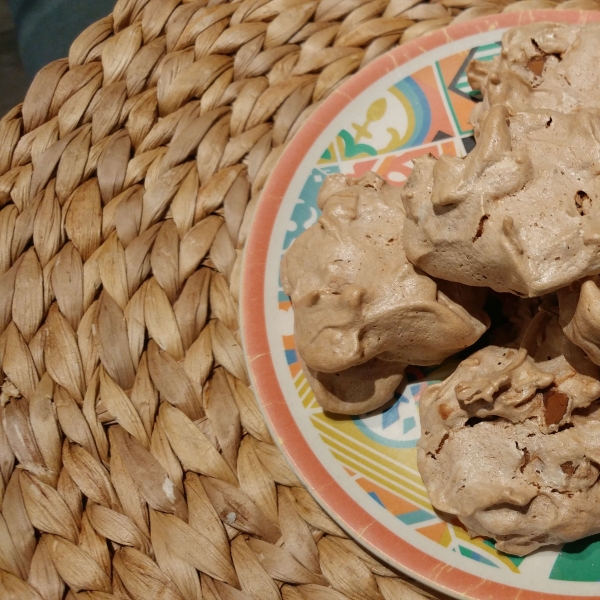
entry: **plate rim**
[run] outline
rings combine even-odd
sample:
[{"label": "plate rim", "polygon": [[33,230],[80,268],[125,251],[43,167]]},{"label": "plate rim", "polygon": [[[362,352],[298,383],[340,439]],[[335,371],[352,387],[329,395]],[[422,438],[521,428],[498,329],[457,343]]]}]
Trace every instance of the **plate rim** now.
[{"label": "plate rim", "polygon": [[[359,94],[389,72],[422,54],[447,43],[487,31],[545,21],[578,24],[600,21],[600,12],[592,11],[550,9],[518,11],[487,16],[448,26],[395,48],[378,58],[355,74],[328,97],[299,129],[283,151],[272,170],[277,176],[268,179],[257,203],[246,242],[241,271],[239,314],[242,344],[249,375],[262,415],[275,442],[306,489],[323,509],[351,538],[386,564],[443,593],[474,600],[519,592],[520,600],[557,599],[565,596],[530,590],[492,581],[462,570],[432,556],[393,533],[371,516],[329,473],[304,437],[292,415],[279,385],[268,342],[265,311],[265,270],[271,235],[279,209],[298,164],[331,120]],[[585,600],[593,596],[566,596],[572,600]]]}]

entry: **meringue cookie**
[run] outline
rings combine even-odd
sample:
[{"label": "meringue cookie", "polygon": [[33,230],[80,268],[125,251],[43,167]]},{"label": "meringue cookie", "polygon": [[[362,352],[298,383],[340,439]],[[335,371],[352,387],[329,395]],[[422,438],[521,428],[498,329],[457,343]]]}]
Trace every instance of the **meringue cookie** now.
[{"label": "meringue cookie", "polygon": [[[489,321],[482,308],[486,292],[445,282],[441,291],[434,280],[414,269],[406,258],[403,249],[404,210],[397,190],[372,172],[357,180],[343,175],[330,175],[320,192],[318,203],[323,212],[317,223],[299,236],[283,257],[281,275],[283,289],[291,298],[294,310],[295,336],[298,353],[309,368],[308,377],[321,383],[314,390],[318,400],[332,408],[331,394],[343,402],[342,387],[331,385],[332,379],[315,373],[334,374],[369,363],[371,367],[360,370],[366,377],[375,378],[369,385],[359,386],[348,400],[347,410],[353,411],[385,402],[392,394],[389,364],[394,364],[396,387],[406,364],[433,365],[474,343],[487,329]],[[385,363],[385,386],[380,379],[381,362]],[[361,399],[356,397],[359,388],[363,390]],[[339,412],[346,412],[336,403]]]},{"label": "meringue cookie", "polygon": [[504,34],[501,54],[492,61],[471,63],[468,70],[471,86],[482,91],[483,101],[474,108],[472,116],[477,144],[473,152],[465,159],[443,156],[437,161],[430,156],[418,159],[403,196],[409,222],[406,228],[405,242],[408,259],[431,275],[470,285],[489,286],[496,290],[531,297],[543,295],[600,272],[600,207],[600,183],[600,74],[596,65],[600,50],[600,24],[578,25],[554,23],[538,23],[512,29]]},{"label": "meringue cookie", "polygon": [[430,275],[473,286],[488,286],[497,291],[532,297],[552,292],[584,277],[600,272],[600,176],[600,111],[590,109],[568,114],[547,110],[520,112],[512,115],[504,104],[493,105],[481,125],[480,139],[474,149],[466,158],[425,156],[418,159],[402,193],[407,218],[404,229],[405,250],[409,260]]},{"label": "meringue cookie", "polygon": [[599,368],[585,359],[582,352],[565,338],[555,316],[541,313],[533,320],[521,350],[490,346],[467,358],[446,381],[429,387],[420,399],[422,436],[418,445],[418,466],[432,503],[438,510],[457,516],[473,536],[494,537],[498,550],[522,556],[541,546],[571,541],[600,531],[600,486],[596,485],[600,472],[600,439],[597,434],[600,423],[600,405],[595,402],[600,396]]},{"label": "meringue cookie", "polygon": [[406,364],[389,362],[374,358],[362,364],[351,367],[338,373],[325,373],[309,368],[300,357],[300,361],[306,378],[323,410],[335,413],[352,415],[365,413],[377,409],[388,401],[402,381]]},{"label": "meringue cookie", "polygon": [[586,280],[578,282],[558,292],[560,324],[563,328],[566,337],[585,352],[588,358],[596,364],[600,366],[600,287],[600,277],[597,276]]},{"label": "meringue cookie", "polygon": [[490,62],[472,61],[468,68],[467,73],[472,88],[482,90],[484,100],[474,108],[470,121],[475,125],[475,138],[479,136],[480,126],[491,107],[500,104],[505,105],[511,114],[527,110],[546,109],[566,113],[600,106],[600,73],[597,68],[597,59],[600,54],[600,24],[594,23],[582,26],[562,23],[537,23],[510,29],[503,36],[501,54]]}]

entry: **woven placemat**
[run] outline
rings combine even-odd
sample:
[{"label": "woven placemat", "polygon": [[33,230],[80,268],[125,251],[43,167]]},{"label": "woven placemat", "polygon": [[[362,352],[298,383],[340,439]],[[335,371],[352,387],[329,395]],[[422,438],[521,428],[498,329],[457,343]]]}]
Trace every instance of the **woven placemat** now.
[{"label": "woven placemat", "polygon": [[504,11],[539,8],[600,10],[600,3],[590,0],[551,1],[451,0],[423,4],[416,0],[246,0],[228,3],[172,0],[119,0],[112,15],[91,26],[74,42],[68,58],[48,65],[36,77],[23,103],[0,120],[0,480],[0,598],[15,600],[279,600],[384,600],[441,597],[377,562],[348,539],[303,489],[272,441],[251,392],[239,338],[238,301],[241,258],[253,211],[267,177],[285,145],[320,102],[353,73],[390,48],[454,22]]}]

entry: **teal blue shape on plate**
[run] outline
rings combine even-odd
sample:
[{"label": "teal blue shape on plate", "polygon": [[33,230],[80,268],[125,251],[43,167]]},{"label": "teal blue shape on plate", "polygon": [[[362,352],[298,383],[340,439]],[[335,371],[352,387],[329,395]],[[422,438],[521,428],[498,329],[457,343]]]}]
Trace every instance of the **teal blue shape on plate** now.
[{"label": "teal blue shape on plate", "polygon": [[346,158],[352,158],[362,154],[366,154],[369,156],[376,156],[377,153],[376,149],[369,145],[365,144],[355,143],[352,135],[345,130],[341,130],[338,135],[344,141],[344,152]]},{"label": "teal blue shape on plate", "polygon": [[287,231],[284,242],[284,250],[288,248],[292,241],[302,233],[305,229],[305,224],[312,219],[315,210],[317,216],[320,215],[320,211],[317,207],[317,197],[321,187],[327,175],[340,172],[339,165],[330,165],[322,168],[313,168],[310,174],[305,181],[291,215],[291,221],[296,227],[292,230]]},{"label": "teal blue shape on plate", "polygon": [[412,77],[406,77],[393,86],[404,95],[413,110],[413,115],[408,116],[414,123],[414,130],[410,138],[400,147],[409,148],[423,144],[431,127],[432,116],[428,100],[426,95],[417,83]]},{"label": "teal blue shape on plate", "polygon": [[477,47],[475,54],[473,58],[483,62],[487,62],[493,60],[501,51],[501,42],[495,42]]},{"label": "teal blue shape on plate", "polygon": [[[436,518],[436,515],[421,509],[419,509],[414,511],[396,516],[399,520],[407,525],[411,525],[427,521]],[[368,495],[373,499],[380,505],[385,508],[386,508],[384,504],[375,492],[368,492]]]},{"label": "teal blue shape on plate", "polygon": [[416,424],[415,418],[411,416],[411,417],[406,418],[403,423],[403,431],[405,434],[415,428]]},{"label": "teal blue shape on plate", "polygon": [[590,582],[600,581],[600,535],[595,535],[573,542],[564,545],[555,562],[549,578],[555,580]]},{"label": "teal blue shape on plate", "polygon": [[480,554],[472,550],[461,545],[459,545],[460,554],[468,558],[470,558],[478,562],[492,566],[498,568],[498,566],[491,561]]},{"label": "teal blue shape on plate", "polygon": [[382,423],[383,429],[386,429],[395,423],[400,420],[400,413],[399,409],[401,403],[407,403],[410,401],[403,394],[392,406],[385,410],[382,414]]},{"label": "teal blue shape on plate", "polygon": [[430,520],[437,517],[435,515],[422,509],[418,510],[396,516],[399,520],[408,525],[412,525],[418,523]]},{"label": "teal blue shape on plate", "polygon": [[[402,391],[394,393],[395,403],[384,410],[378,409],[367,414],[367,417],[372,417],[377,414],[381,414],[381,419],[382,429],[385,430],[400,420],[403,419],[402,427],[404,435],[416,427],[416,421],[411,415],[404,417],[401,405],[414,403],[415,387],[417,391],[421,385],[420,383],[407,383]],[[418,435],[414,434],[410,439],[402,439],[386,437],[371,428],[364,420],[365,415],[355,415],[351,417],[358,429],[365,435],[379,444],[389,447],[402,448],[415,448],[418,440]],[[414,422],[414,427],[411,427],[411,417]],[[408,421],[408,429],[406,424]]]},{"label": "teal blue shape on plate", "polygon": [[368,492],[368,495],[373,499],[380,505],[385,508],[385,506],[379,497],[375,492]]}]

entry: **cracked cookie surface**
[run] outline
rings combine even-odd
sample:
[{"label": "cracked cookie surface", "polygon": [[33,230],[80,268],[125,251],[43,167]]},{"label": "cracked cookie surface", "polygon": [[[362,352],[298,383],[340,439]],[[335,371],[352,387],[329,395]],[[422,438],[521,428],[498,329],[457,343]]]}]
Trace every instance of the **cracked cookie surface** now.
[{"label": "cracked cookie surface", "polygon": [[407,215],[404,239],[408,259],[431,276],[527,297],[545,295],[600,271],[600,88],[600,75],[596,65],[600,50],[600,24],[581,26],[550,23],[541,23],[513,29],[504,34],[501,55],[490,62],[472,62],[468,70],[471,86],[482,91],[483,101],[474,107],[472,118],[477,145],[465,159],[443,155],[438,160],[430,155],[417,159],[402,195]]},{"label": "cracked cookie surface", "polygon": [[447,282],[438,283],[415,268],[407,259],[403,249],[404,210],[398,191],[372,172],[358,179],[342,175],[328,176],[320,192],[318,203],[323,212],[317,223],[300,235],[282,259],[281,279],[283,288],[293,301],[296,344],[317,399],[325,409],[350,414],[371,410],[387,401],[401,380],[404,367],[409,364],[434,365],[474,343],[489,327],[489,319],[482,309],[487,291]]},{"label": "cracked cookie surface", "polygon": [[467,358],[445,382],[429,387],[420,400],[422,436],[418,446],[418,465],[432,503],[438,510],[457,516],[472,535],[495,538],[498,550],[523,556],[541,546],[571,541],[600,531],[600,439],[597,435],[600,419],[598,368],[564,337],[556,317],[541,312],[531,324],[520,350],[490,346]]}]

